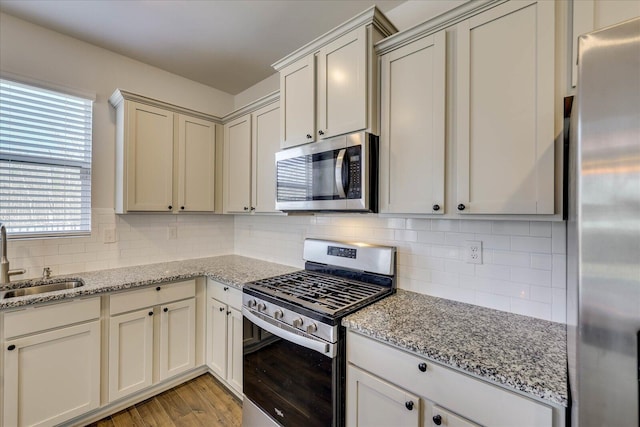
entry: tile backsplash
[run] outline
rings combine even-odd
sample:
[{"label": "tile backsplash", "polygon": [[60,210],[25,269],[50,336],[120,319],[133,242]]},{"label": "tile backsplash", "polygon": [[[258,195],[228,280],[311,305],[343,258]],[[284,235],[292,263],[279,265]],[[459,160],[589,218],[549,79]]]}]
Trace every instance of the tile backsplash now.
[{"label": "tile backsplash", "polygon": [[[566,322],[566,297],[565,224],[560,222],[457,220],[421,219],[355,215],[279,216],[235,216],[235,253],[281,263],[304,267],[301,257],[303,240],[307,237],[352,240],[398,246],[398,288],[564,323]],[[464,261],[464,243],[469,240],[482,241],[482,264],[469,264]]]},{"label": "tile backsplash", "polygon": [[[132,214],[122,215],[115,215],[113,209],[94,209],[92,211],[92,236],[67,238],[20,240],[10,240],[8,244],[8,257],[12,269],[24,267],[27,271],[26,275],[14,276],[14,280],[41,277],[44,266],[51,267],[53,275],[68,274],[112,268],[194,258],[199,258],[233,253],[233,216],[211,215]],[[116,242],[104,243],[105,231],[115,231]]]},{"label": "tile backsplash", "polygon": [[[459,220],[421,219],[367,215],[321,215],[263,216],[130,214],[116,216],[111,209],[92,209],[92,236],[54,239],[10,240],[8,245],[11,268],[25,268],[28,273],[13,280],[41,277],[44,266],[50,267],[55,275],[234,253],[303,268],[302,247],[305,237],[353,240],[398,246],[398,287],[412,291],[559,322],[566,323],[566,296],[565,223],[559,222]],[[482,241],[482,264],[469,264],[464,261],[465,242],[469,240]],[[117,241],[105,244],[105,233],[114,232]]]}]

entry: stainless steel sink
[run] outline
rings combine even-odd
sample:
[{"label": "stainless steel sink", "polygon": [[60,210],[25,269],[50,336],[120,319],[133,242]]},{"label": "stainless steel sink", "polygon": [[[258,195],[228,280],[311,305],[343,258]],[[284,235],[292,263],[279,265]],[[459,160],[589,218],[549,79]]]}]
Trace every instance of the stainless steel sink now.
[{"label": "stainless steel sink", "polygon": [[40,294],[50,292],[76,288],[84,286],[84,282],[80,280],[68,280],[66,281],[53,283],[34,286],[21,288],[18,288],[0,292],[0,299],[5,299],[30,295]]}]

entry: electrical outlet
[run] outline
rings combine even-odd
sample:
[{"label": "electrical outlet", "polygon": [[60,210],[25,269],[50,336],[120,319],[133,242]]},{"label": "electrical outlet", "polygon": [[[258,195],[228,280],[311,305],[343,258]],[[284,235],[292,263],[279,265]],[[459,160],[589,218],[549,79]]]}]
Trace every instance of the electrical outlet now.
[{"label": "electrical outlet", "polygon": [[168,229],[168,238],[169,240],[173,240],[177,239],[177,227],[173,226],[169,226]]},{"label": "electrical outlet", "polygon": [[465,262],[475,264],[482,264],[482,241],[465,241]]},{"label": "electrical outlet", "polygon": [[112,243],[116,242],[116,232],[115,228],[111,228],[107,229],[104,229],[103,234],[103,243]]}]

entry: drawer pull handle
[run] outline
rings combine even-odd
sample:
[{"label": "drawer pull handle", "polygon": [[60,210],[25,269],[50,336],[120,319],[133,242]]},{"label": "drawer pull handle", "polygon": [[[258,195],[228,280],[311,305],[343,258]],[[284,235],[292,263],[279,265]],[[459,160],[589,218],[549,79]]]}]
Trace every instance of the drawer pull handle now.
[{"label": "drawer pull handle", "polygon": [[414,404],[414,402],[412,401],[407,401],[405,404],[406,408],[409,410],[413,410]]},{"label": "drawer pull handle", "polygon": [[157,288],[156,286],[156,291],[160,291],[161,289],[162,288],[158,286]]},{"label": "drawer pull handle", "polygon": [[426,372],[427,368],[427,364],[423,362],[421,363],[419,363],[418,368],[421,372]]},{"label": "drawer pull handle", "polygon": [[442,419],[441,415],[434,415],[432,419],[434,423],[434,424],[439,425],[443,424],[442,423]]},{"label": "drawer pull handle", "polygon": [[12,344],[13,345],[9,345],[7,348],[7,350],[11,351],[15,349],[16,347],[16,346]]},{"label": "drawer pull handle", "polygon": [[223,289],[224,291],[228,291],[229,287],[224,287]]},{"label": "drawer pull handle", "polygon": [[149,316],[153,316],[153,311],[151,311],[149,312],[148,313]]},{"label": "drawer pull handle", "polygon": [[166,313],[166,311],[167,313],[169,309],[166,307],[162,310]]}]

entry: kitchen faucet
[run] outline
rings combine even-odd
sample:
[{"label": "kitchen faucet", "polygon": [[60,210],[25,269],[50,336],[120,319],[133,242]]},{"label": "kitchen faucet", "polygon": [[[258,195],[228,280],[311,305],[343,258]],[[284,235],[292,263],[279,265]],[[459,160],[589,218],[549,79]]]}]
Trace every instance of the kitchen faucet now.
[{"label": "kitchen faucet", "polygon": [[1,242],[0,247],[0,285],[6,285],[10,283],[10,276],[14,275],[23,274],[27,271],[24,269],[9,270],[9,262],[7,258],[7,248],[6,229],[4,224],[0,222],[0,238]]}]

